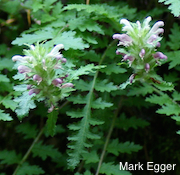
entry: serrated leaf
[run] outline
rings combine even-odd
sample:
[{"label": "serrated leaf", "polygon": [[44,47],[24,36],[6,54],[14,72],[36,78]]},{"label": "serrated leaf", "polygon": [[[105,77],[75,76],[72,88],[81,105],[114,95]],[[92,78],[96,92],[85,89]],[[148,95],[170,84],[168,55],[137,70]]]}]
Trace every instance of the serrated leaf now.
[{"label": "serrated leaf", "polygon": [[89,91],[91,86],[92,82],[85,82],[85,81],[81,79],[76,82],[74,82],[76,89],[83,91]]},{"label": "serrated leaf", "polygon": [[61,153],[60,152],[59,153],[57,149],[52,146],[54,145],[44,145],[41,141],[37,143],[36,143],[33,148],[32,150],[33,156],[34,157],[38,156],[39,157],[43,160],[43,161],[47,159],[47,157],[51,157],[53,159],[57,159],[61,157]]},{"label": "serrated leaf", "polygon": [[159,96],[154,94],[146,98],[146,102],[147,101],[151,103],[158,104],[161,106],[164,104],[171,103],[172,103],[172,102],[170,98],[167,94],[162,94]]},{"label": "serrated leaf", "polygon": [[36,106],[33,99],[32,99],[35,94],[29,95],[30,94],[26,91],[27,92],[24,92],[21,96],[14,99],[14,101],[18,103],[18,106],[16,110],[15,111],[17,114],[20,120],[21,119],[22,119],[24,115],[26,115],[29,111],[30,109],[34,109]]},{"label": "serrated leaf", "polygon": [[24,135],[24,139],[28,139],[35,138],[36,137],[38,132],[36,126],[34,125],[32,125],[28,123],[24,123],[19,125],[16,127],[16,132],[21,133]]},{"label": "serrated leaf", "polygon": [[157,1],[162,2],[166,5],[169,5],[168,9],[172,11],[170,12],[176,17],[178,17],[180,14],[180,1],[178,0],[159,0]]},{"label": "serrated leaf", "polygon": [[86,164],[93,163],[97,163],[99,161],[99,157],[96,151],[94,149],[93,151],[86,153],[85,153],[82,155],[86,163]]},{"label": "serrated leaf", "polygon": [[8,79],[6,75],[0,74],[0,82],[9,82],[10,81],[9,78]]},{"label": "serrated leaf", "polygon": [[117,90],[117,86],[113,85],[112,81],[111,83],[110,81],[109,84],[107,79],[102,80],[104,81],[96,81],[95,87],[94,87],[97,91],[104,92],[105,91],[110,92],[116,90]]},{"label": "serrated leaf", "polygon": [[99,172],[103,174],[110,175],[131,175],[131,173],[127,171],[124,171],[119,169],[119,165],[115,165],[114,163],[110,162],[108,163],[102,163],[102,165]]},{"label": "serrated leaf", "polygon": [[107,75],[111,75],[113,73],[118,74],[127,72],[128,71],[124,68],[122,68],[115,63],[111,63],[113,64],[106,65],[108,66],[104,68],[99,71],[106,73]]},{"label": "serrated leaf", "polygon": [[17,175],[35,175],[44,174],[45,173],[43,169],[40,167],[36,165],[30,165],[26,163],[25,163],[22,165],[21,166],[17,172]]},{"label": "serrated leaf", "polygon": [[123,143],[119,143],[118,139],[116,139],[112,140],[108,145],[107,150],[109,153],[115,154],[113,155],[118,156],[120,152],[121,153],[126,153],[131,154],[132,152],[136,152],[142,149],[142,146],[141,146],[137,144],[132,143],[134,142],[130,142],[128,141]]},{"label": "serrated leaf", "polygon": [[113,104],[108,102],[103,101],[101,97],[97,99],[92,102],[92,108],[96,109],[100,109],[98,108],[103,109],[104,109],[104,108],[113,106]]},{"label": "serrated leaf", "polygon": [[47,115],[48,118],[46,123],[47,125],[47,130],[49,134],[53,137],[55,134],[56,128],[56,124],[58,116],[58,112],[57,111],[53,111]]},{"label": "serrated leaf", "polygon": [[72,96],[68,98],[68,101],[72,101],[74,105],[75,104],[86,104],[88,97],[88,95],[87,95],[84,97],[80,95],[76,95],[78,96]]},{"label": "serrated leaf", "polygon": [[136,128],[141,127],[143,128],[149,125],[150,124],[146,121],[140,118],[132,117],[128,118],[124,115],[126,114],[122,114],[117,120],[116,125],[117,127],[122,129],[127,130],[130,128],[138,129]]},{"label": "serrated leaf", "polygon": [[13,41],[12,42],[13,45],[18,45],[20,46],[26,44],[24,43],[29,44],[31,44],[39,42],[46,40],[51,39],[54,37],[52,32],[52,28],[46,28],[48,29],[40,30],[32,34],[22,34],[22,37],[18,37]]},{"label": "serrated leaf", "polygon": [[180,113],[180,106],[178,104],[174,103],[175,104],[167,104],[162,106],[162,108],[158,109],[156,112],[160,114],[166,114],[167,116],[174,115],[179,115]]},{"label": "serrated leaf", "polygon": [[[180,33],[180,28],[178,24],[176,22],[175,24],[174,22],[173,27],[171,30],[171,34],[169,36],[170,40],[171,41],[167,42],[168,47],[169,45],[171,49],[175,51],[177,51],[180,47],[180,38],[178,36],[179,31]],[[174,59],[172,58],[170,58],[170,59]],[[168,58],[169,60],[169,56]]]},{"label": "serrated leaf", "polygon": [[78,49],[82,50],[86,48],[89,48],[89,45],[84,43],[82,39],[83,38],[77,37],[75,37],[76,33],[75,31],[66,31],[68,32],[63,32],[62,34],[58,36],[53,39],[54,44],[58,44],[60,43],[64,45],[64,49],[67,50],[71,48],[74,49]]},{"label": "serrated leaf", "polygon": [[11,71],[14,64],[11,59],[3,58],[5,59],[1,59],[0,62],[0,70],[7,69]]},{"label": "serrated leaf", "polygon": [[168,56],[168,61],[170,61],[169,65],[169,69],[171,69],[176,66],[179,65],[180,65],[180,58],[179,60],[180,55],[180,51],[179,50],[177,51],[168,52],[166,55]]},{"label": "serrated leaf", "polygon": [[85,32],[83,31],[87,30],[91,32],[94,31],[101,34],[104,34],[104,32],[96,22],[91,19],[84,16],[80,16],[80,17],[73,19],[69,20],[68,24],[69,24],[70,29],[73,30],[77,28],[82,32]]},{"label": "serrated leaf", "polygon": [[131,88],[131,90],[126,94],[129,96],[140,96],[140,95],[144,96],[148,94],[148,93],[151,94],[154,90],[152,86],[146,85],[142,85],[140,86]]},{"label": "serrated leaf", "polygon": [[2,150],[4,151],[0,151],[0,161],[1,159],[0,163],[3,164],[11,165],[12,164],[19,163],[21,159],[21,156],[16,154],[17,153],[13,150],[14,151],[6,150]]},{"label": "serrated leaf", "polygon": [[0,96],[0,103],[1,103],[6,107],[4,108],[9,108],[14,111],[17,106],[17,103],[14,101],[13,101],[11,96],[7,96],[3,98],[3,97]]},{"label": "serrated leaf", "polygon": [[11,116],[7,113],[4,113],[6,112],[0,109],[0,120],[7,121],[12,121],[13,120]]}]

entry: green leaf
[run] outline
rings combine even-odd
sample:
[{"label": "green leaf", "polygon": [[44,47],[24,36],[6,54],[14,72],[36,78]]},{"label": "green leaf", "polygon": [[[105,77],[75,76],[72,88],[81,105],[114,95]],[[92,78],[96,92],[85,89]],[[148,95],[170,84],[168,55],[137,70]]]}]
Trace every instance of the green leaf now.
[{"label": "green leaf", "polygon": [[112,73],[119,74],[127,72],[128,71],[124,68],[122,68],[115,63],[111,63],[113,64],[106,65],[108,66],[104,68],[99,71],[106,73],[107,75],[111,75]]},{"label": "green leaf", "polygon": [[60,152],[59,153],[57,149],[52,146],[54,145],[44,145],[41,141],[37,143],[36,143],[32,150],[33,156],[34,157],[38,156],[39,157],[44,161],[48,158],[46,157],[51,157],[53,159],[59,159],[61,157],[61,153]]},{"label": "green leaf", "polygon": [[170,12],[176,17],[178,17],[180,14],[180,1],[178,0],[159,0],[157,1],[162,2],[166,5],[169,5],[168,9],[172,11]]},{"label": "green leaf", "polygon": [[[179,35],[178,34],[180,30],[180,28],[178,24],[176,22],[175,24],[174,22],[173,27],[171,30],[171,34],[169,35],[170,41],[168,42],[167,43],[168,46],[170,46],[171,50],[178,51],[176,50],[180,49],[180,38],[178,37]],[[174,59],[172,58],[170,58],[170,59]],[[168,58],[169,60],[169,56]]]},{"label": "green leaf", "polygon": [[8,79],[6,75],[0,74],[0,82],[9,82],[10,81],[9,78]]},{"label": "green leaf", "polygon": [[11,71],[14,64],[11,59],[4,58],[0,60],[0,70],[7,69]]},{"label": "green leaf", "polygon": [[11,116],[7,113],[4,113],[6,112],[0,109],[0,120],[7,121],[12,121],[13,120]]},{"label": "green leaf", "polygon": [[88,18],[84,16],[80,16],[80,17],[73,19],[69,20],[68,24],[69,24],[70,29],[73,30],[77,28],[82,32],[85,32],[83,31],[87,30],[91,32],[94,31],[101,34],[104,34],[104,31],[100,28],[99,24],[94,21],[88,17]]},{"label": "green leaf", "polygon": [[6,107],[4,108],[9,108],[14,111],[17,106],[17,103],[11,99],[14,98],[12,96],[8,96],[4,97],[4,98],[0,96],[0,103],[1,103]]},{"label": "green leaf", "polygon": [[32,139],[36,137],[38,132],[37,129],[36,125],[34,125],[27,123],[23,123],[19,125],[16,127],[16,132],[21,133],[25,136],[22,138],[27,139]]},{"label": "green leaf", "polygon": [[52,112],[48,114],[47,125],[47,130],[49,134],[53,137],[55,134],[56,128],[56,124],[58,116],[58,112],[53,110]]},{"label": "green leaf", "polygon": [[75,31],[66,31],[68,32],[63,32],[62,34],[58,36],[53,39],[54,44],[58,44],[60,43],[64,45],[64,49],[67,50],[71,48],[74,49],[78,49],[82,50],[86,48],[89,48],[89,45],[84,43],[82,39],[83,38],[77,37],[75,37],[76,33]]},{"label": "green leaf", "polygon": [[178,104],[174,103],[175,104],[167,104],[162,106],[162,108],[158,109],[156,112],[160,114],[166,114],[167,116],[174,115],[179,115],[180,113],[180,106]]},{"label": "green leaf", "polygon": [[82,154],[83,157],[86,163],[87,164],[91,163],[95,163],[99,162],[99,157],[96,151],[95,150],[87,153]]},{"label": "green leaf", "polygon": [[154,94],[146,98],[146,102],[147,101],[151,103],[158,104],[161,106],[164,104],[171,103],[172,103],[172,102],[170,98],[167,94],[162,94],[159,96]]},{"label": "green leaf", "polygon": [[148,93],[151,94],[154,90],[154,88],[152,86],[143,84],[144,85],[142,85],[135,87],[131,88],[129,92],[126,94],[129,96],[140,96],[140,95],[144,96],[148,94]]},{"label": "green leaf", "polygon": [[121,153],[126,153],[131,154],[133,152],[137,152],[142,149],[142,146],[141,146],[137,144],[132,143],[134,142],[130,142],[128,141],[123,143],[119,143],[118,139],[116,139],[112,140],[108,145],[107,150],[109,153],[115,154],[113,155],[118,156],[120,152]]},{"label": "green leaf", "polygon": [[1,164],[5,164],[9,165],[19,163],[21,159],[21,156],[16,154],[17,153],[13,150],[14,151],[4,150],[2,151],[0,151],[0,157],[1,163],[0,161]]},{"label": "green leaf", "polygon": [[131,173],[127,171],[124,171],[119,169],[119,165],[112,165],[115,164],[110,162],[108,163],[102,163],[102,165],[100,169],[100,173],[108,175],[131,175]]},{"label": "green leaf", "polygon": [[113,104],[108,102],[103,101],[101,97],[97,99],[92,102],[92,108],[97,109],[102,108],[100,109],[104,109],[104,108],[113,106]]},{"label": "green leaf", "polygon": [[117,127],[123,129],[127,131],[130,127],[131,128],[137,129],[139,127],[143,128],[149,125],[150,124],[146,121],[140,118],[133,117],[127,118],[124,113],[117,119],[116,125]]},{"label": "green leaf", "polygon": [[180,58],[179,60],[180,54],[180,50],[176,51],[174,51],[166,53],[166,54],[168,57],[168,61],[170,61],[169,65],[169,69],[171,69],[176,66],[179,65],[180,65]]},{"label": "green leaf", "polygon": [[105,91],[110,92],[116,90],[117,90],[117,86],[113,85],[113,84],[111,81],[109,84],[107,79],[102,80],[104,81],[97,80],[95,85],[95,89],[98,91],[103,92]]},{"label": "green leaf", "polygon": [[24,92],[21,96],[14,99],[14,101],[18,103],[18,106],[16,110],[15,111],[17,114],[20,120],[21,119],[22,119],[24,115],[28,114],[28,113],[30,109],[34,109],[36,106],[33,99],[32,99],[35,94],[29,95],[30,94],[26,91],[27,92]]},{"label": "green leaf", "polygon": [[45,173],[43,169],[42,171],[42,168],[36,165],[30,165],[26,163],[24,163],[17,172],[17,175],[35,175],[44,174]]},{"label": "green leaf", "polygon": [[26,44],[24,43],[28,44],[31,44],[39,42],[46,40],[51,39],[54,37],[52,32],[52,28],[48,28],[43,30],[38,30],[38,31],[32,34],[22,34],[22,37],[18,37],[13,41],[12,42],[13,45],[18,45],[20,46]]}]

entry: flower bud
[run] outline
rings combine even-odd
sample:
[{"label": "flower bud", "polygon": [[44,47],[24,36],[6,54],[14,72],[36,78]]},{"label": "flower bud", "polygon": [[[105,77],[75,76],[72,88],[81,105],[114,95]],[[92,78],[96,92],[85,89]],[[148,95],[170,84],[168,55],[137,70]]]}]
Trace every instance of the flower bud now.
[{"label": "flower bud", "polygon": [[117,50],[116,50],[116,55],[120,55],[124,56],[126,54],[121,52]]},{"label": "flower bud", "polygon": [[31,72],[31,69],[28,67],[23,65],[19,65],[21,66],[18,66],[18,69],[19,73],[27,73]]},{"label": "flower bud", "polygon": [[33,93],[38,94],[40,91],[40,89],[34,89],[36,88],[32,89],[29,91],[29,95],[32,95]]},{"label": "flower bud", "polygon": [[130,60],[128,61],[133,61],[134,59],[134,57],[130,55],[126,55],[128,54],[124,55],[123,60],[125,61]]},{"label": "flower bud", "polygon": [[165,59],[166,61],[167,58],[168,57],[161,52],[157,52],[152,56],[156,59]]},{"label": "flower bud", "polygon": [[61,61],[62,63],[66,63],[67,61],[67,59],[66,58],[62,58]]},{"label": "flower bud", "polygon": [[127,46],[131,45],[133,41],[131,37],[129,35],[125,34],[114,34],[113,37],[113,39],[118,39],[120,41],[119,44],[120,45]]},{"label": "flower bud", "polygon": [[140,54],[139,52],[139,56],[141,57],[142,60],[144,57],[145,53],[145,49],[141,49]]},{"label": "flower bud", "polygon": [[42,80],[42,77],[38,76],[40,75],[35,74],[33,77],[33,80],[38,82],[39,84]]},{"label": "flower bud", "polygon": [[62,84],[61,88],[71,87],[75,86],[71,83],[67,83],[63,85]]},{"label": "flower bud", "polygon": [[157,40],[158,36],[154,34],[152,35],[151,35],[147,41],[148,44],[153,44],[154,41]]},{"label": "flower bud", "polygon": [[61,78],[57,78],[53,80],[52,83],[53,85],[57,86],[63,83],[62,79]]},{"label": "flower bud", "polygon": [[149,63],[146,63],[145,67],[145,71],[148,73],[150,69],[150,67]]},{"label": "flower bud", "polygon": [[130,83],[133,83],[134,77],[135,79],[135,74],[132,74],[129,78]]},{"label": "flower bud", "polygon": [[30,90],[32,87],[32,85],[27,85],[27,90]]},{"label": "flower bud", "polygon": [[59,44],[57,45],[53,48],[49,54],[47,54],[47,57],[56,57],[62,54],[59,53],[59,49],[60,50],[64,48],[64,45],[63,44]]},{"label": "flower bud", "polygon": [[54,106],[55,107],[52,103],[51,106],[48,110],[48,113],[50,113],[54,110]]}]

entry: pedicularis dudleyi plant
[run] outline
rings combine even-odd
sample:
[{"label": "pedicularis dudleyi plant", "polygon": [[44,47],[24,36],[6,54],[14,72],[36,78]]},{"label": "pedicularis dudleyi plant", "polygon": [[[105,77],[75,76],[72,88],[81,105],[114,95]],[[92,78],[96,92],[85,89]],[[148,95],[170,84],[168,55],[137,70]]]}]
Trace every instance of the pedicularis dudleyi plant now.
[{"label": "pedicularis dudleyi plant", "polygon": [[114,34],[112,39],[116,39],[120,40],[118,46],[121,47],[117,49],[116,54],[119,55],[123,55],[123,61],[127,61],[129,65],[130,68],[131,66],[134,72],[132,74],[129,79],[130,83],[132,83],[136,80],[145,81],[149,80],[154,72],[154,67],[161,64],[160,60],[166,60],[167,58],[168,57],[161,52],[157,51],[157,48],[160,47],[160,40],[162,39],[161,34],[165,33],[164,32],[164,28],[160,28],[164,26],[164,22],[163,21],[159,21],[154,24],[152,28],[150,27],[149,22],[151,21],[151,17],[150,16],[146,18],[142,24],[138,21],[136,23],[132,23],[130,22],[126,19],[121,19],[119,23],[124,25],[122,29],[122,31],[127,32],[123,34]]},{"label": "pedicularis dudleyi plant", "polygon": [[[6,14],[4,15],[1,26],[3,35],[2,40],[7,41],[7,45],[0,44],[0,84],[0,120],[13,121],[6,125],[0,123],[0,134],[2,141],[0,155],[0,175],[12,174],[17,175],[51,174],[96,175],[104,174],[109,175],[130,175],[138,172],[119,170],[119,162],[132,162],[136,160],[145,164],[149,160],[160,162],[168,159],[167,164],[179,162],[179,148],[175,149],[173,144],[175,136],[167,136],[175,124],[168,129],[170,123],[166,116],[168,123],[165,127],[166,132],[164,137],[154,131],[164,122],[158,119],[160,113],[168,116],[180,123],[180,109],[179,76],[180,68],[178,67],[180,54],[179,37],[180,28],[176,22],[170,30],[172,34],[167,37],[162,38],[164,32],[170,25],[166,25],[167,21],[158,21],[153,24],[150,16],[145,18],[144,14],[128,6],[126,2],[99,0],[86,1],[86,4],[77,4],[83,0],[78,0],[75,5],[73,0],[65,1],[51,0],[25,1],[11,0],[0,1],[0,9],[7,13],[10,19],[6,19]],[[159,14],[158,19],[162,19],[167,10],[163,7],[149,12],[154,17]],[[162,69],[170,62],[168,74]],[[152,113],[155,107],[152,103],[160,106],[156,113]],[[160,156],[154,156],[158,144]],[[173,14],[180,15],[179,9],[174,9]],[[14,30],[10,34],[5,32],[4,27],[9,30]],[[25,12],[28,20],[23,24]],[[170,10],[172,0],[167,0]],[[157,143],[152,142],[154,136]],[[173,155],[169,163],[169,155]],[[138,19],[138,22],[130,22]],[[19,142],[15,143],[15,137]],[[23,152],[27,147],[27,153]],[[160,3],[166,0],[159,0]],[[27,29],[27,22],[30,27]],[[169,41],[164,42],[168,37]],[[128,155],[133,153],[133,157]],[[173,153],[169,154],[170,149]],[[153,127],[155,122],[157,126]]]},{"label": "pedicularis dudleyi plant", "polygon": [[60,50],[64,48],[63,44],[59,44],[54,47],[48,54],[47,49],[44,48],[42,44],[37,44],[36,46],[32,45],[28,46],[31,48],[28,50],[24,50],[25,56],[16,55],[12,57],[12,60],[15,61],[19,62],[17,69],[20,74],[24,74],[24,82],[27,86],[27,88],[29,95],[36,94],[36,99],[43,98],[44,98],[49,108],[48,113],[52,112],[57,105],[57,102],[61,100],[70,95],[68,94],[73,90],[72,87],[75,86],[71,83],[72,79],[71,80],[72,76],[70,74],[70,79],[68,79],[69,73],[68,67],[64,66],[65,65],[67,61],[60,52]]}]

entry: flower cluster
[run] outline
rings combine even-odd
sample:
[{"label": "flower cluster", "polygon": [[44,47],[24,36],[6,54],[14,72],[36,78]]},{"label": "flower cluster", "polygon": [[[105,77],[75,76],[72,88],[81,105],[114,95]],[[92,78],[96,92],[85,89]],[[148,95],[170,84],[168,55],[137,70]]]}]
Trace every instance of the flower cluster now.
[{"label": "flower cluster", "polygon": [[160,52],[157,52],[157,48],[160,47],[160,41],[162,38],[160,35],[164,33],[164,29],[160,27],[164,27],[164,23],[163,21],[159,21],[154,24],[152,28],[150,28],[149,23],[151,21],[151,17],[147,17],[142,24],[138,21],[136,23],[132,23],[125,19],[120,19],[120,24],[122,24],[125,26],[121,29],[127,33],[122,34],[115,34],[113,35],[113,39],[118,39],[119,41],[118,47],[119,46],[125,46],[117,49],[116,54],[118,55],[122,55],[123,57],[122,61],[127,61],[129,65],[129,66],[133,68],[134,72],[130,77],[129,80],[131,84],[135,78],[141,80],[145,80],[149,78],[151,73],[156,65],[160,65],[160,61],[158,60],[166,60],[167,56]]},{"label": "flower cluster", "polygon": [[65,69],[64,66],[67,60],[63,56],[59,51],[65,47],[61,44],[56,45],[52,50],[48,53],[46,48],[39,44],[35,45],[37,46],[31,45],[30,44],[30,49],[26,50],[24,50],[25,56],[16,55],[12,57],[12,60],[18,62],[18,66],[17,68],[19,73],[24,75],[24,83],[27,84],[27,90],[29,91],[29,95],[35,94],[38,98],[42,97],[46,99],[47,105],[50,106],[48,112],[52,112],[54,109],[58,101],[66,96],[65,93],[72,91],[73,84],[70,82],[68,82],[68,73]]}]

